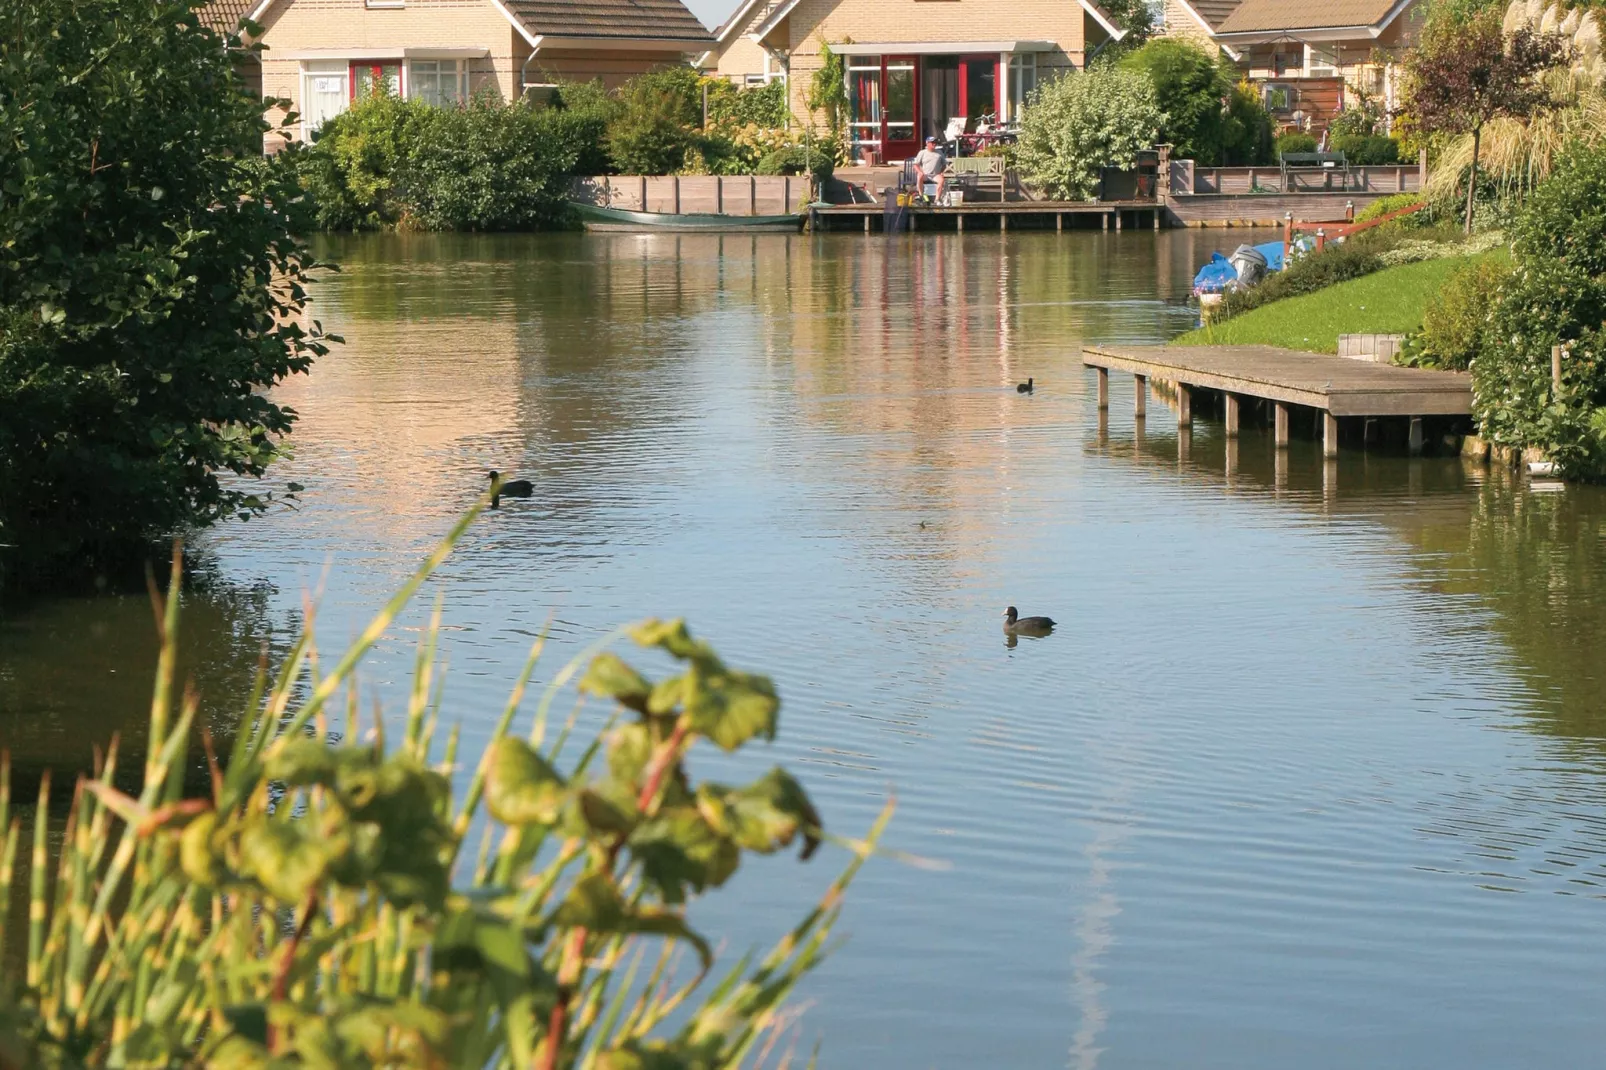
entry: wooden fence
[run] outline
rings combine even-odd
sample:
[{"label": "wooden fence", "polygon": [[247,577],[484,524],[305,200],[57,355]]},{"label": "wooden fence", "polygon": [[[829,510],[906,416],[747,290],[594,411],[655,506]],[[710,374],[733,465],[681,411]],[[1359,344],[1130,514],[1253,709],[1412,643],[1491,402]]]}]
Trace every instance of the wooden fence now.
[{"label": "wooden fence", "polygon": [[806,176],[599,176],[575,178],[572,196],[580,202],[626,210],[671,213],[722,214],[736,216],[781,215],[804,211],[809,201],[810,179]]},{"label": "wooden fence", "polygon": [[[1295,193],[1310,192],[1344,192],[1341,173],[1324,174],[1301,171],[1290,177],[1291,190],[1283,190],[1282,170],[1275,166],[1258,167],[1208,168],[1194,166],[1192,170],[1192,190],[1177,188],[1179,181],[1186,183],[1184,168],[1172,167],[1172,195],[1203,194]],[[1349,192],[1370,193],[1389,193],[1415,191],[1421,188],[1421,171],[1417,164],[1382,166],[1354,166],[1349,169]]]}]

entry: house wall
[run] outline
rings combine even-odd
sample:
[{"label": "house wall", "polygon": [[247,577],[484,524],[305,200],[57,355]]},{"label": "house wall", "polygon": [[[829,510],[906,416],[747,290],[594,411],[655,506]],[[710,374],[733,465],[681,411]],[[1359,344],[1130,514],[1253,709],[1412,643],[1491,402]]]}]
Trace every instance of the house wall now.
[{"label": "house wall", "polygon": [[[262,86],[264,95],[292,99],[299,107],[301,90],[301,61],[287,57],[303,50],[331,50],[330,58],[338,58],[338,50],[395,49],[398,59],[406,47],[485,48],[490,54],[483,59],[467,60],[470,92],[493,91],[504,98],[512,98],[529,45],[500,12],[486,0],[408,0],[403,8],[368,8],[364,0],[278,0],[259,20],[263,26]],[[282,113],[270,109],[269,122],[282,121]]]},{"label": "house wall", "polygon": [[790,93],[792,112],[802,118],[808,114],[804,99],[813,74],[821,67],[820,42],[892,43],[997,40],[1036,40],[1054,42],[1054,50],[1037,55],[1037,76],[1040,81],[1085,65],[1086,50],[1106,36],[1095,24],[1090,30],[1083,7],[1071,0],[828,0],[802,0],[785,21],[768,39],[789,55]]},{"label": "house wall", "polygon": [[1183,38],[1211,49],[1217,47],[1209,31],[1181,0],[1166,0],[1164,7],[1164,25],[1161,36]]},{"label": "house wall", "polygon": [[685,63],[685,54],[678,50],[660,52],[629,50],[563,50],[543,46],[529,66],[531,82],[559,79],[569,81],[589,81],[600,78],[609,88],[617,87],[630,78],[652,69]]},{"label": "house wall", "polygon": [[701,67],[705,72],[741,82],[746,76],[765,73],[768,55],[763,47],[746,35],[761,22],[765,14],[764,7],[760,6],[750,17],[746,24],[736,30],[727,41],[711,50]]}]

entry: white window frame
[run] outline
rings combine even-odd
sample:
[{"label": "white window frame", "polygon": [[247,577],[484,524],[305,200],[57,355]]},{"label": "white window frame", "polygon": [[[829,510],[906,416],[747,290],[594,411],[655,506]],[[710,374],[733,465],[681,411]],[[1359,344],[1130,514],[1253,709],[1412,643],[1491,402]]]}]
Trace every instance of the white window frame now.
[{"label": "white window frame", "polygon": [[[850,109],[854,100],[853,89],[853,73],[858,72],[871,72],[875,74],[878,84],[877,95],[878,109],[884,117],[885,102],[881,97],[880,82],[882,67],[882,56],[849,56],[845,69],[845,86],[850,98]],[[851,144],[854,149],[870,147],[879,152],[883,148],[881,132],[883,124],[879,116],[875,123],[850,121],[848,125]],[[860,137],[860,127],[873,129],[870,137]]]},{"label": "white window frame", "polygon": [[[1340,47],[1336,44],[1328,50],[1313,44],[1307,43],[1304,48],[1304,73],[1306,77],[1337,77],[1342,69]],[[1331,58],[1331,64],[1319,64],[1315,61],[1318,55]]]},{"label": "white window frame", "polygon": [[[414,98],[416,81],[413,72],[414,67],[426,65],[434,68],[430,73],[436,77],[444,76],[449,68],[456,90],[457,98],[449,103],[457,105],[465,104],[469,101],[467,64],[461,60],[439,59],[409,59],[405,61],[403,78],[404,98]],[[443,102],[432,102],[443,107]]]},{"label": "white window frame", "polygon": [[341,108],[335,114],[341,114],[350,107],[351,97],[350,74],[350,60],[305,61],[301,62],[299,75],[300,85],[299,111],[301,115],[299,126],[300,141],[309,142],[318,129],[310,124],[308,117],[308,103],[311,97],[313,79],[338,78],[341,86]]},{"label": "white window frame", "polygon": [[[1007,108],[1009,115],[999,117],[1001,122],[1013,121],[1018,119],[1030,93],[1035,89],[1038,83],[1038,53],[1024,52],[1010,55],[1006,76],[1008,80]],[[1031,72],[1032,84],[1029,88],[1025,86],[1025,76],[1027,71]]]}]

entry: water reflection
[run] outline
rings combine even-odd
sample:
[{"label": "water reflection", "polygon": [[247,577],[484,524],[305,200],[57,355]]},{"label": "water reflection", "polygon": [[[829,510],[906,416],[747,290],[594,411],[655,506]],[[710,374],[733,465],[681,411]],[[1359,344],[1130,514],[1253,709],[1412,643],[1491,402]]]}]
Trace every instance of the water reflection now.
[{"label": "water reflection", "polygon": [[[464,751],[477,747],[535,635],[551,622],[550,670],[613,624],[653,613],[684,613],[733,663],[774,672],[787,704],[775,759],[798,769],[836,829],[854,831],[896,790],[895,845],[952,862],[946,873],[870,866],[847,908],[851,943],[810,986],[807,1031],[823,1033],[831,1066],[1450,1066],[1586,1061],[1606,1038],[1589,995],[1606,983],[1606,907],[1591,898],[1602,878],[1601,639],[1595,608],[1606,501],[1589,489],[1543,497],[1459,462],[1351,453],[1328,465],[1308,437],[1276,452],[1258,429],[1229,445],[1208,411],[1185,437],[1159,403],[1135,426],[1124,390],[1101,419],[1078,354],[1081,341],[1155,342],[1190,324],[1186,285],[1218,235],[1169,232],[1107,235],[365,237],[330,244],[347,269],[320,292],[319,318],[351,343],[281,394],[304,418],[284,478],[308,485],[303,509],[208,535],[206,547],[234,592],[200,633],[238,636],[210,653],[224,666],[203,690],[235,697],[262,638],[290,627],[306,590],[324,587],[320,647],[343,645],[481,488],[487,468],[536,481],[536,494],[483,518],[422,601],[446,594],[447,719],[464,719]],[[150,649],[96,642],[94,625],[134,636],[140,615],[107,600],[36,607],[8,617],[0,664],[83,683],[53,705],[2,691],[4,727],[52,734],[67,765],[109,708],[143,716],[142,698],[93,684],[110,674],[148,681]],[[780,860],[757,867],[699,921],[736,948],[771,937],[818,893],[827,873]],[[393,702],[405,686],[422,607],[383,640],[363,678],[364,693]],[[999,646],[998,609],[1014,603],[1062,621],[1052,639]],[[709,754],[704,773],[733,778],[755,770]]]}]

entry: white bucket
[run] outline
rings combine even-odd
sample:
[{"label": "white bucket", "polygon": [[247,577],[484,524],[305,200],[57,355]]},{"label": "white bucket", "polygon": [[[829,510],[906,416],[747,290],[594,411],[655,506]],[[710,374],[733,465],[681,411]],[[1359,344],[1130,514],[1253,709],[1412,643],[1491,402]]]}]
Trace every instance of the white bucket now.
[{"label": "white bucket", "polygon": [[951,190],[946,193],[947,199],[948,206],[959,206],[963,204],[964,191],[958,190]]}]

